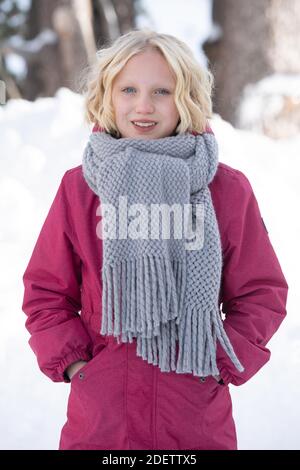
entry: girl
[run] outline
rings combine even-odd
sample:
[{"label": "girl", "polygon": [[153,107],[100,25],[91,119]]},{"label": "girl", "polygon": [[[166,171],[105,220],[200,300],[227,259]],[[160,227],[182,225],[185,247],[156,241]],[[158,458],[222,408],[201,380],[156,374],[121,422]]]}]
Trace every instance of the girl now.
[{"label": "girl", "polygon": [[[55,382],[71,382],[66,421],[61,432],[59,449],[238,449],[228,384],[240,385],[249,380],[271,357],[266,345],[284,319],[288,287],[260,214],[259,207],[248,179],[243,173],[218,161],[217,143],[207,121],[212,115],[211,95],[213,81],[211,72],[201,69],[188,46],[173,36],[146,30],[133,30],[98,52],[98,60],[87,79],[86,106],[87,117],[94,127],[83,156],[82,165],[65,172],[23,277],[25,290],[22,308],[28,317],[26,326],[31,335],[29,343],[36,355],[40,369]],[[165,232],[167,224],[148,211],[150,206],[172,210],[177,236],[161,237],[161,225]],[[185,229],[196,224],[195,243],[188,243]],[[149,235],[150,226],[159,236]]]}]

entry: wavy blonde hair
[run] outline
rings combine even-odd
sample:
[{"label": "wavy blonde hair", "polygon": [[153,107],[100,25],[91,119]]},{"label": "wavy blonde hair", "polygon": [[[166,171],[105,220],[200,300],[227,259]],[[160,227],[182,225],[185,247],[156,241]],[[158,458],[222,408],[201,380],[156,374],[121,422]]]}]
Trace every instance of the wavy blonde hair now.
[{"label": "wavy blonde hair", "polygon": [[82,80],[80,86],[84,96],[85,119],[89,123],[97,124],[102,127],[108,132],[119,137],[120,135],[115,123],[114,112],[112,104],[112,85],[114,79],[131,57],[150,48],[160,51],[176,76],[176,84],[174,99],[180,118],[175,131],[178,134],[194,131],[201,133],[205,131],[208,119],[212,117],[212,104],[213,74],[207,69],[202,68],[196,60],[190,48],[183,42],[172,35],[159,33],[144,27],[144,29],[135,29],[119,37],[112,43],[104,46],[97,51],[95,63],[89,66],[83,71]]}]

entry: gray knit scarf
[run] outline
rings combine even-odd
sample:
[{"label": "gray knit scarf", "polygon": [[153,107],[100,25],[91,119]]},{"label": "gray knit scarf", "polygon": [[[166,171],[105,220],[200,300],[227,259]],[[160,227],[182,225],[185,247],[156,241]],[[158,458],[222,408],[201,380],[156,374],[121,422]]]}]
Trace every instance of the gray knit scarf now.
[{"label": "gray knit scarf", "polygon": [[[201,377],[219,374],[216,359],[216,343],[217,339],[239,372],[244,370],[236,355],[224,329],[219,306],[219,296],[222,266],[222,254],[219,230],[208,184],[212,181],[218,166],[218,147],[213,133],[175,135],[157,139],[116,138],[105,132],[92,132],[84,152],[82,167],[84,177],[88,185],[99,197],[101,206],[119,208],[121,197],[126,197],[127,204],[118,214],[124,216],[129,204],[142,204],[141,214],[145,219],[145,210],[152,204],[173,206],[190,207],[190,220],[195,221],[196,206],[203,208],[203,241],[200,249],[189,249],[185,237],[164,239],[159,224],[159,238],[148,236],[143,238],[133,237],[108,236],[103,239],[102,294],[102,314],[101,335],[115,335],[118,342],[131,342],[137,337],[137,354],[149,363],[158,366],[162,372],[190,373]],[[118,223],[111,213],[104,221]],[[134,222],[126,217],[128,228]],[[145,222],[149,229],[151,223]]]}]

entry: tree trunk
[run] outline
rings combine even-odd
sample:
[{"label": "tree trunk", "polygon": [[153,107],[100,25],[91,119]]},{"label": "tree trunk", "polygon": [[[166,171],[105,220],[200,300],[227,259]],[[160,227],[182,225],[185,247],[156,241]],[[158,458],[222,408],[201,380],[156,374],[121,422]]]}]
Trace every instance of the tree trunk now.
[{"label": "tree trunk", "polygon": [[271,0],[238,1],[234,0],[214,0],[213,7],[213,20],[221,27],[221,37],[214,41],[207,41],[204,46],[204,50],[208,58],[215,77],[215,111],[228,121],[235,125],[236,119],[235,112],[245,85],[256,82],[271,72],[271,68],[266,53],[269,47],[269,32],[266,9]]},{"label": "tree trunk", "polygon": [[[209,40],[205,43],[204,48],[208,58],[215,77],[215,95],[214,110],[229,122],[238,127],[246,127],[241,120],[240,108],[247,85],[255,84],[261,80],[276,73],[294,74],[300,72],[300,50],[298,46],[300,39],[300,2],[296,0],[238,0],[214,0],[213,7],[213,21],[219,25],[221,33],[217,38]],[[289,109],[289,118],[292,122],[295,118],[299,127],[299,103],[290,96],[283,96],[282,109],[276,116],[272,116],[270,123],[259,123],[258,127],[271,136],[275,120],[287,119],[287,109]],[[285,129],[284,134],[288,134],[286,125],[282,123],[278,127],[273,136],[278,136],[279,128]],[[269,102],[265,101],[266,106]]]},{"label": "tree trunk", "polygon": [[135,5],[139,0],[32,0],[31,6],[26,25],[26,32],[23,45],[11,46],[8,52],[15,52],[23,56],[27,63],[27,76],[20,85],[21,95],[30,101],[43,96],[53,96],[59,87],[66,87],[77,92],[80,81],[81,73],[87,65],[95,60],[96,50],[108,41],[113,41],[122,34],[134,28],[135,14]]}]

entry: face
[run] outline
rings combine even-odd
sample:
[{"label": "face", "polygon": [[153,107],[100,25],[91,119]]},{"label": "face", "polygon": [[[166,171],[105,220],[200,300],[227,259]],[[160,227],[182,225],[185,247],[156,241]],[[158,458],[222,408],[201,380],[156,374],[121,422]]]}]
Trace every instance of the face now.
[{"label": "face", "polygon": [[179,114],[175,105],[174,96],[176,81],[174,76],[166,60],[160,52],[153,50],[148,50],[131,57],[123,68],[115,78],[112,87],[112,104],[114,109],[116,125],[122,137],[127,137],[139,139],[155,139],[165,137],[172,135],[178,123],[179,118]]}]

